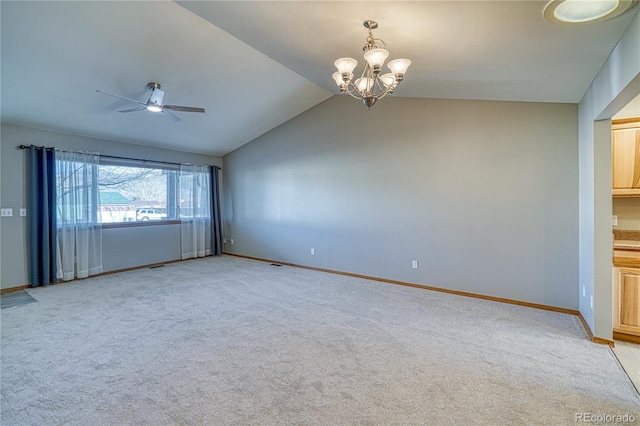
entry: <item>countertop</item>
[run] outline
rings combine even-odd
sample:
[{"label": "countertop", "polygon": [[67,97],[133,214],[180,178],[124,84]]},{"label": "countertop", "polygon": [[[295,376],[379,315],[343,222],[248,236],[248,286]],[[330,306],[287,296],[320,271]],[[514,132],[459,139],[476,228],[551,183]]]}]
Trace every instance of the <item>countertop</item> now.
[{"label": "countertop", "polygon": [[613,264],[616,267],[640,268],[640,231],[632,230],[613,230],[614,239],[613,244],[614,253]]},{"label": "countertop", "polygon": [[631,240],[640,241],[640,230],[631,230],[617,229],[613,229],[613,233],[615,241],[616,240]]}]

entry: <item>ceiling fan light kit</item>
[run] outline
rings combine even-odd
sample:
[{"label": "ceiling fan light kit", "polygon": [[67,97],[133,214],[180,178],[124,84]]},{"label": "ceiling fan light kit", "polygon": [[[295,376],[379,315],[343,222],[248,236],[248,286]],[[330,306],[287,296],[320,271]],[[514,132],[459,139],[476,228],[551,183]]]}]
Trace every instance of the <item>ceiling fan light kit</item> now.
[{"label": "ceiling fan light kit", "polygon": [[150,82],[145,86],[152,91],[150,97],[147,102],[142,102],[122,96],[96,90],[96,92],[133,102],[139,105],[138,107],[117,111],[123,113],[147,110],[156,113],[161,113],[166,117],[175,121],[181,121],[181,119],[170,111],[171,110],[185,112],[205,113],[204,108],[173,105],[164,105],[164,96],[165,92],[161,89],[161,85],[156,82]]},{"label": "ceiling fan light kit", "polygon": [[640,0],[553,0],[546,5],[543,13],[546,20],[551,23],[570,24],[576,24],[593,23],[608,20],[620,15],[637,5]]},{"label": "ceiling fan light kit", "polygon": [[160,88],[161,87],[159,83],[151,82],[147,84],[147,88],[152,90],[152,93],[147,103],[146,109],[153,112],[161,112],[163,103],[164,93]]},{"label": "ceiling fan light kit", "polygon": [[[411,64],[410,59],[396,59],[389,62],[387,66],[391,72],[380,75],[385,61],[390,53],[385,49],[386,43],[382,40],[373,36],[372,31],[378,27],[377,21],[367,20],[363,24],[368,31],[366,43],[363,47],[365,63],[364,69],[360,77],[354,80],[353,72],[358,64],[356,59],[345,57],[337,59],[334,64],[338,70],[332,76],[341,93],[346,93],[355,98],[362,100],[363,104],[370,109],[376,102],[387,95],[391,95],[395,89],[404,79],[404,75]],[[377,43],[382,43],[380,48]]]}]

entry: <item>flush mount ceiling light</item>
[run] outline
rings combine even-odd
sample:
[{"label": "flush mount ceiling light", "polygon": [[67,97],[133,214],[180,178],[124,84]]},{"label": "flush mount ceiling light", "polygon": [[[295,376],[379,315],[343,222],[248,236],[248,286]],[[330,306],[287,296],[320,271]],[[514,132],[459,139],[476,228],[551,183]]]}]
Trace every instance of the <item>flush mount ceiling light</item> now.
[{"label": "flush mount ceiling light", "polygon": [[[353,72],[358,63],[355,59],[346,57],[337,59],[334,63],[338,71],[333,74],[333,78],[342,93],[347,93],[353,97],[361,100],[369,109],[380,99],[393,93],[394,89],[403,81],[404,75],[412,62],[408,59],[396,59],[389,62],[387,66],[391,72],[380,75],[382,66],[389,55],[384,41],[373,36],[372,31],[378,27],[377,21],[367,20],[363,24],[368,30],[368,36],[363,47],[365,66],[360,78],[353,80]],[[377,43],[381,43],[383,47],[379,47]]]},{"label": "flush mount ceiling light", "polygon": [[546,20],[552,23],[575,24],[598,22],[611,19],[623,13],[637,5],[639,0],[554,0],[546,5],[543,13]]}]

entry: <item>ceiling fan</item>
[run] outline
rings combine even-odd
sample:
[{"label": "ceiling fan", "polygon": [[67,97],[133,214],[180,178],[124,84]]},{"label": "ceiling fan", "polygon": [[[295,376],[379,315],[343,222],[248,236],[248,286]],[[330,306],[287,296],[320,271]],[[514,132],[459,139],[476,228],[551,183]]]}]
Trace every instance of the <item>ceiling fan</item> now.
[{"label": "ceiling fan", "polygon": [[170,111],[190,112],[205,113],[205,108],[171,105],[164,105],[163,102],[165,92],[160,90],[161,86],[158,82],[150,82],[145,86],[152,91],[151,95],[146,103],[125,97],[97,90],[96,92],[122,99],[138,104],[140,106],[120,111],[117,112],[125,113],[145,110],[162,113],[166,117],[179,122],[181,119]]}]

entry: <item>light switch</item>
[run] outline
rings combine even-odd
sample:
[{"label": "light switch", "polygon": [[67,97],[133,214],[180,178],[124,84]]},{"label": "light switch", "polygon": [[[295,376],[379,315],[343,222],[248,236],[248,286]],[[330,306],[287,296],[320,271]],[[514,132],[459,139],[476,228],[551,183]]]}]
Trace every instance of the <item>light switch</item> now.
[{"label": "light switch", "polygon": [[617,215],[613,215],[612,218],[612,224],[613,226],[617,226],[618,224],[618,220]]},{"label": "light switch", "polygon": [[13,209],[11,208],[4,208],[0,209],[0,216],[4,217],[8,217],[13,215]]}]

